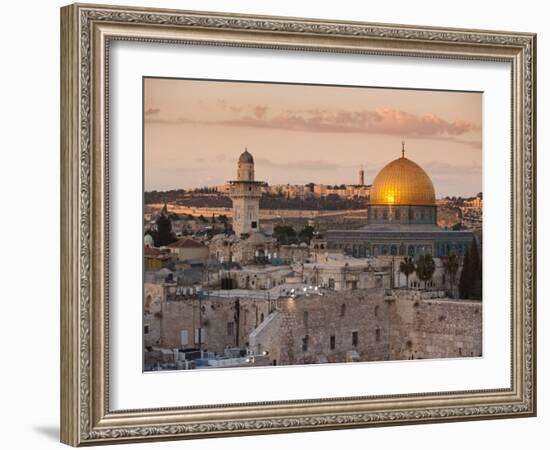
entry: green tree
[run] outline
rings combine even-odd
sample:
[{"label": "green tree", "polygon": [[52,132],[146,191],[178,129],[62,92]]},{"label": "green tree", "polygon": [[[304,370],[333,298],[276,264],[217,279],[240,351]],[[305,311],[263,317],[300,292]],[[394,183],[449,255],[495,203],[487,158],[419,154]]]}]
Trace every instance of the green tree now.
[{"label": "green tree", "polygon": [[229,228],[229,226],[228,219],[226,215],[219,215],[218,218],[219,222],[223,224],[224,228],[224,231],[227,232]]},{"label": "green tree", "polygon": [[406,256],[400,263],[399,269],[401,273],[403,273],[406,277],[406,286],[408,289],[409,285],[409,277],[415,270],[416,269],[415,264],[412,258],[413,257]]},{"label": "green tree", "polygon": [[274,229],[274,236],[280,244],[286,245],[296,243],[297,239],[296,236],[296,232],[292,226],[288,225],[277,225]]},{"label": "green tree", "polygon": [[426,288],[426,284],[432,277],[435,271],[435,263],[431,255],[429,253],[422,255],[417,258],[416,265],[416,273],[419,279],[424,282],[424,288]]},{"label": "green tree", "polygon": [[164,246],[176,241],[177,239],[175,235],[172,230],[172,224],[170,218],[166,214],[162,213],[156,220],[156,231],[152,235],[154,242],[156,247]]},{"label": "green tree", "polygon": [[459,284],[459,293],[461,298],[468,299],[481,299],[482,295],[482,265],[479,253],[478,245],[475,239],[473,239],[469,248],[467,248],[464,257],[462,271]]},{"label": "green tree", "polygon": [[459,282],[459,294],[460,298],[467,299],[470,297],[471,288],[472,280],[472,275],[470,259],[470,253],[468,248],[467,248],[464,255],[462,263],[462,269]]},{"label": "green tree", "polygon": [[306,226],[300,231],[298,236],[299,240],[307,242],[309,244],[314,234],[314,228],[311,226]]},{"label": "green tree", "polygon": [[451,254],[449,257],[445,258],[443,262],[443,266],[445,273],[449,278],[451,289],[452,294],[456,279],[456,275],[458,271],[459,267],[459,262],[458,258],[455,254]]},{"label": "green tree", "polygon": [[470,298],[477,299],[481,299],[482,293],[482,266],[477,243],[475,239],[473,239],[470,246],[470,254],[471,276],[471,283]]}]

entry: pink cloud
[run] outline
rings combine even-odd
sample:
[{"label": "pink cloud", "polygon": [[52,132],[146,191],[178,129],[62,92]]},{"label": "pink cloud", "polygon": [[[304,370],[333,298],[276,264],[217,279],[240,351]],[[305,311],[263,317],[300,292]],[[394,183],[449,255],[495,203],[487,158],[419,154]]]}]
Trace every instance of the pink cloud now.
[{"label": "pink cloud", "polygon": [[[319,109],[301,110],[286,110],[271,115],[267,106],[259,105],[249,105],[244,114],[234,111],[235,118],[213,120],[181,117],[173,119],[161,117],[149,118],[148,123],[197,124],[231,126],[238,126],[296,131],[344,133],[360,133],[393,135],[405,138],[419,138],[440,139],[464,143],[476,147],[481,147],[481,142],[478,136],[481,129],[480,125],[466,120],[450,121],[442,118],[433,113],[417,114],[396,109],[386,108],[371,110],[345,111],[331,111]],[[222,100],[218,100],[218,103],[224,111],[232,111],[231,105]],[[476,133],[468,140],[458,138],[468,133]],[[149,110],[144,114],[151,115]]]}]

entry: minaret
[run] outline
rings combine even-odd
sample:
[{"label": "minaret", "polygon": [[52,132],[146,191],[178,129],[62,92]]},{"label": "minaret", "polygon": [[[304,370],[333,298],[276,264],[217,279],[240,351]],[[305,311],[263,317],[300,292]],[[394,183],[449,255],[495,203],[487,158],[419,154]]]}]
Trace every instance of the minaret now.
[{"label": "minaret", "polygon": [[233,205],[233,229],[237,236],[259,230],[259,202],[262,194],[261,189],[265,182],[255,181],[254,166],[254,161],[252,156],[245,147],[245,151],[240,156],[238,161],[237,176],[237,180],[230,181],[230,195]]},{"label": "minaret", "polygon": [[363,166],[361,166],[359,173],[359,184],[360,186],[364,186],[364,177],[365,173],[363,169]]}]

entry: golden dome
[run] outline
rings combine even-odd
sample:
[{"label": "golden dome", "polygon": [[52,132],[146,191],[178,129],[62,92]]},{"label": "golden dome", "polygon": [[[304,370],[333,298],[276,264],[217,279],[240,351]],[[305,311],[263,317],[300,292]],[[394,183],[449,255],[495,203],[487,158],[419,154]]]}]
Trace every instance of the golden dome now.
[{"label": "golden dome", "polygon": [[431,180],[425,171],[418,165],[414,162],[403,156],[386,165],[377,175],[373,182],[370,193],[370,205],[435,205],[435,191]]}]

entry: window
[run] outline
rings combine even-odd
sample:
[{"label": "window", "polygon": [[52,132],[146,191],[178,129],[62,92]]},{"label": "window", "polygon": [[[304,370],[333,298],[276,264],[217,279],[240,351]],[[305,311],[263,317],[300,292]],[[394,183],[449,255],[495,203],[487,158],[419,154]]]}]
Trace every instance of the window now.
[{"label": "window", "polygon": [[[195,328],[195,344],[200,344],[205,343],[206,337],[206,330],[203,328]],[[200,343],[199,340],[199,333],[200,335]]]},{"label": "window", "polygon": [[144,326],[144,334],[149,334],[149,325],[147,324],[145,325]]},{"label": "window", "polygon": [[252,221],[251,224],[251,228],[256,229],[257,227],[257,223],[256,221]]},{"label": "window", "polygon": [[374,309],[374,316],[377,317],[378,317],[379,307],[377,304]]},{"label": "window", "polygon": [[335,337],[336,336],[332,335],[330,337],[330,349],[333,350],[335,349]]},{"label": "window", "polygon": [[358,344],[358,333],[359,332],[355,331],[353,332],[352,333],[352,344],[355,348]]},{"label": "window", "polygon": [[346,305],[342,303],[340,311],[340,316],[343,317],[345,316],[346,309]]},{"label": "window", "polygon": [[227,335],[229,336],[233,336],[234,334],[234,322],[227,322]]},{"label": "window", "polygon": [[303,321],[304,327],[308,328],[308,313],[309,312],[305,311],[303,313]]},{"label": "window", "polygon": [[188,331],[186,330],[181,330],[180,333],[180,341],[182,346],[184,346],[188,345]]},{"label": "window", "polygon": [[378,327],[375,331],[375,338],[376,342],[380,342],[381,335],[381,331]]},{"label": "window", "polygon": [[308,352],[308,345],[309,337],[307,334],[302,340],[302,351],[306,352],[307,350]]}]

